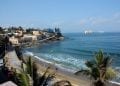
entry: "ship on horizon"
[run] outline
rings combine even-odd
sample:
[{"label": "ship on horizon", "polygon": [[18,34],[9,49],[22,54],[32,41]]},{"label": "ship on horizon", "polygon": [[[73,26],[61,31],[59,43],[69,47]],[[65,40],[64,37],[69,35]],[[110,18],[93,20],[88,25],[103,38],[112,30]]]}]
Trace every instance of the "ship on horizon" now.
[{"label": "ship on horizon", "polygon": [[94,32],[91,30],[85,30],[84,33],[86,34],[90,34]]}]

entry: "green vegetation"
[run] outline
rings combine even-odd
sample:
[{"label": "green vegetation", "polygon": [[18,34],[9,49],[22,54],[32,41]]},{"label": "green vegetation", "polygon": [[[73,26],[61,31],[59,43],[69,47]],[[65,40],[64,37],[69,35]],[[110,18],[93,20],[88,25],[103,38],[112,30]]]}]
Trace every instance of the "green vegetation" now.
[{"label": "green vegetation", "polygon": [[28,57],[28,60],[27,58],[26,63],[22,63],[21,65],[22,71],[18,72],[15,71],[15,75],[13,76],[14,80],[12,80],[16,83],[17,83],[18,86],[47,86],[48,82],[54,78],[55,77],[53,72],[53,74],[49,74],[49,67],[47,68],[45,72],[44,72],[42,76],[41,75],[37,73],[38,69],[36,63],[32,61],[31,57]]},{"label": "green vegetation", "polygon": [[18,86],[30,86],[29,79],[29,75],[24,72],[20,72],[22,73],[16,73],[14,77],[15,78],[14,82],[17,83]]},{"label": "green vegetation", "polygon": [[9,40],[7,36],[0,36],[0,58],[3,58],[6,52],[7,48],[10,44]]},{"label": "green vegetation", "polygon": [[110,68],[110,65],[112,61],[112,60],[109,56],[105,56],[101,50],[95,55],[95,56],[94,60],[88,61],[84,64],[88,67],[88,68],[84,70],[81,70],[75,73],[76,75],[80,73],[82,73],[86,75],[88,75],[92,78],[93,82],[93,85],[96,86],[104,86],[105,85],[105,81],[113,78],[116,76],[116,73],[114,69],[113,70],[111,66]]},{"label": "green vegetation", "polygon": [[[54,77],[55,79],[55,73],[49,73],[49,71],[50,67],[48,67],[44,73],[43,74],[43,75],[38,74],[38,70],[37,65],[32,59],[32,57],[28,57],[28,59],[24,60],[23,61],[23,57],[21,53],[20,52],[16,52],[19,58],[22,62],[21,67],[22,70],[16,71],[17,69],[14,71],[10,70],[13,72],[12,78],[12,82],[13,81],[19,86],[47,86],[49,81],[51,81]],[[90,76],[90,77],[93,82],[93,86],[104,86],[106,83],[106,81],[112,79],[116,76],[117,72],[110,66],[112,61],[112,59],[108,56],[104,55],[104,53],[100,50],[95,56],[94,60],[87,61],[85,64],[87,67],[88,68],[79,71],[75,73],[77,75],[81,73],[85,74],[86,75]],[[1,37],[0,42],[0,49],[1,49],[0,53],[5,52],[6,49],[7,51],[7,46],[11,45],[10,44],[8,38],[9,37]],[[62,86],[59,84],[64,83],[68,83],[68,86],[72,86],[70,82],[69,81],[65,81],[63,80],[58,82],[57,82],[53,85],[56,86]],[[18,48],[17,46],[16,51],[20,51],[19,46]],[[58,31],[59,33],[59,30],[56,29],[56,33]],[[3,54],[2,57],[4,57]]]},{"label": "green vegetation", "polygon": [[26,63],[26,73],[28,73],[32,78],[33,76],[33,62],[31,58],[32,57],[28,57],[28,59]]},{"label": "green vegetation", "polygon": [[33,79],[34,83],[33,81],[33,86],[38,86],[39,84],[39,79],[40,75],[38,74],[38,70],[37,66],[35,62],[33,62]]},{"label": "green vegetation", "polygon": [[[24,33],[26,32],[27,34],[32,33],[32,34],[34,33],[30,31],[37,31],[38,31],[42,37],[42,39],[46,39],[48,36],[48,38],[52,36],[56,36],[52,38],[54,39],[55,37],[59,37],[58,38],[62,36],[62,35],[59,28],[56,28],[55,31],[51,29],[47,29],[46,31],[37,29],[35,30],[34,28],[32,29],[28,28],[30,29],[24,30],[21,26],[19,27],[14,27],[4,28],[0,27],[0,36],[1,34],[0,39],[0,56],[4,59],[3,56],[4,57],[5,55],[7,50],[7,52],[14,50],[14,47],[16,52],[16,53],[19,59],[20,60],[22,61],[21,68],[23,70],[17,69],[15,69],[13,68],[9,70],[6,66],[5,70],[6,68],[6,75],[11,75],[8,78],[14,82],[19,86],[47,86],[49,81],[50,81],[55,77],[55,73],[49,73],[49,71],[50,67],[48,67],[44,73],[43,74],[43,75],[38,74],[38,69],[36,63],[30,58],[32,57],[28,57],[28,59],[26,60],[23,59],[23,57],[20,47],[15,45],[15,47],[12,46],[12,41],[10,44],[9,39],[9,37],[16,36],[14,37],[19,38],[22,36],[18,37],[14,34],[17,33],[19,34],[19,31],[22,31]],[[4,64],[5,64],[5,60],[4,60]],[[45,34],[43,34],[44,32]],[[4,55],[2,55],[3,53]]]},{"label": "green vegetation", "polygon": [[4,34],[5,33],[2,27],[0,27],[0,34]]}]

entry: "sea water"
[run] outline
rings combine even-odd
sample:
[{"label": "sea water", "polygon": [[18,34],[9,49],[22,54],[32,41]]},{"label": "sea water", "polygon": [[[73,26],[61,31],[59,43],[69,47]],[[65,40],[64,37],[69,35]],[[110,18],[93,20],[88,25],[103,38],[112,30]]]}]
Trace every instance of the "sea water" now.
[{"label": "sea water", "polygon": [[86,61],[89,60],[94,59],[94,54],[100,50],[101,50],[106,54],[110,56],[113,60],[111,65],[119,71],[120,71],[120,33],[93,33],[89,34],[79,33],[67,33],[63,34],[65,37],[65,39],[61,41],[57,41],[40,44],[39,46],[34,46],[29,48],[25,48],[25,50],[33,53],[39,57],[40,57],[45,60],[52,62],[55,64],[56,64],[67,69],[68,69],[72,70],[77,71],[86,67],[85,64]]}]

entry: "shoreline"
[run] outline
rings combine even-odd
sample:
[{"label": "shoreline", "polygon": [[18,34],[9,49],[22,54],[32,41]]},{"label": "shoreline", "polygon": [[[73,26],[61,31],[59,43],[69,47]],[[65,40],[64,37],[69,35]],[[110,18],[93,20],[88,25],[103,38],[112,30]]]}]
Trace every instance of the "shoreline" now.
[{"label": "shoreline", "polygon": [[54,64],[54,63],[47,61],[38,57],[33,54],[34,55],[25,55],[24,57],[28,56],[32,56],[32,60],[37,64],[38,69],[38,73],[43,74],[47,68],[48,67],[50,67],[49,72],[50,73],[55,73],[56,77],[55,75],[55,78],[57,81],[63,80],[67,80],[70,81],[73,86],[90,86],[91,82],[91,81],[86,78],[84,77],[86,76],[78,76],[74,75],[74,73],[64,69],[62,67],[55,65]]},{"label": "shoreline", "polygon": [[40,60],[39,61],[43,64],[45,63],[46,64],[57,67],[64,71],[65,73],[65,71],[68,72],[73,73],[77,72],[77,70],[66,68],[68,67],[63,67],[63,66],[56,63],[57,62],[48,61],[44,59],[43,60],[43,56],[42,59],[40,55],[40,57],[36,55],[35,56],[32,52],[28,52],[28,53],[24,55],[31,56],[37,59],[36,61]]},{"label": "shoreline", "polygon": [[[56,75],[56,80],[58,81],[62,80],[66,80],[70,81],[73,86],[90,86],[92,82],[90,79],[86,78],[86,76],[82,75],[78,76],[73,74],[76,72],[73,72],[69,69],[63,67],[59,65],[55,64],[52,62],[46,60],[35,55],[34,54],[34,53],[27,51],[30,53],[23,54],[23,57],[28,58],[26,57],[31,56],[33,61],[37,64],[38,70],[39,73],[42,74],[46,71],[47,67],[50,67],[49,72],[49,73],[53,73],[53,71]],[[108,86],[112,84],[114,86],[115,85],[116,86],[120,86],[120,83],[119,82],[111,81],[107,81]],[[56,70],[57,67],[57,72]]]}]

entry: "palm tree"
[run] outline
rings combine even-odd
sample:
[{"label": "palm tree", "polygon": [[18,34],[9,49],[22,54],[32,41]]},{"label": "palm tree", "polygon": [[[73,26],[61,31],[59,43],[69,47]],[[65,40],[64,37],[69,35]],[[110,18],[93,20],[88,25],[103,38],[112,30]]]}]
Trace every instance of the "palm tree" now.
[{"label": "palm tree", "polygon": [[[36,63],[32,61],[31,57],[29,57],[26,63],[26,73],[30,75],[30,76],[33,80],[33,86],[46,86],[49,81],[54,78],[54,74],[47,74],[50,68],[49,66],[41,77],[37,72],[38,70]],[[23,69],[24,69],[24,68],[23,67]]]},{"label": "palm tree", "polygon": [[29,75],[24,72],[20,72],[22,73],[16,73],[15,75],[16,79],[15,82],[16,82],[18,86],[30,86],[30,85],[29,81],[30,83],[29,76]]},{"label": "palm tree", "polygon": [[93,85],[96,86],[104,86],[105,85],[105,81],[113,78],[116,76],[116,73],[114,69],[113,70],[111,66],[110,68],[110,65],[112,61],[112,60],[109,56],[105,56],[101,50],[95,55],[95,59],[90,61],[88,61],[84,64],[87,66],[87,69],[81,70],[75,73],[76,75],[80,73],[82,73],[86,75],[89,75],[93,80]]},{"label": "palm tree", "polygon": [[26,66],[26,71],[33,79],[33,62],[31,57],[29,57],[26,63],[27,68]]},{"label": "palm tree", "polygon": [[38,86],[39,82],[39,78],[40,76],[37,71],[38,71],[38,70],[37,66],[35,62],[33,62],[33,86]]},{"label": "palm tree", "polygon": [[46,84],[46,76],[48,72],[48,71],[50,68],[49,66],[44,73],[39,79],[39,85],[37,86],[43,86],[44,84],[45,82]]},{"label": "palm tree", "polygon": [[46,70],[40,78],[39,76],[39,82],[38,86],[48,86],[49,82],[55,78],[55,73],[49,73],[50,66],[49,68],[48,66]]},{"label": "palm tree", "polygon": [[13,69],[13,71],[12,69],[13,74],[10,79],[11,80],[19,86],[31,86],[31,77],[25,72],[24,68],[24,64],[22,62],[21,66],[22,70]]}]

